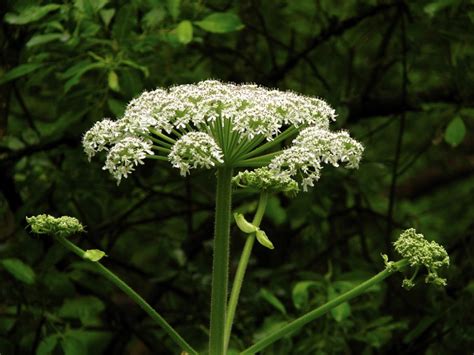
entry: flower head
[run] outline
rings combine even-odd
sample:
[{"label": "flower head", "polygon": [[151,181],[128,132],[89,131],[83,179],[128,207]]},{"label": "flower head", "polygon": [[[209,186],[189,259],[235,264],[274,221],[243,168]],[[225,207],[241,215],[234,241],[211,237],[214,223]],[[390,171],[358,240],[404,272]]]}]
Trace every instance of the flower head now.
[{"label": "flower head", "polygon": [[[395,249],[402,257],[407,259],[410,265],[418,269],[423,266],[427,269],[428,273],[425,279],[425,282],[443,286],[446,286],[446,280],[438,276],[438,269],[444,266],[449,266],[449,257],[444,247],[433,241],[430,242],[426,240],[422,234],[416,233],[415,229],[411,228],[404,231],[394,243]],[[410,288],[414,286],[413,279],[404,280],[404,285]]]},{"label": "flower head", "polygon": [[[84,149],[89,158],[100,151],[107,151],[106,167],[118,181],[133,171],[135,166],[143,163],[145,157],[168,161],[184,175],[192,169],[201,168],[208,169],[223,165],[239,168],[256,168],[269,166],[265,176],[260,172],[252,178],[261,177],[265,180],[261,185],[275,180],[302,178],[303,189],[312,186],[319,177],[322,163],[329,163],[335,166],[340,162],[345,162],[347,168],[357,167],[363,148],[345,132],[333,133],[329,132],[329,123],[336,118],[334,110],[323,100],[294,93],[270,89],[251,84],[240,85],[209,80],[194,84],[182,85],[145,92],[130,102],[122,118],[116,121],[106,120],[97,123],[85,135],[83,141]],[[297,136],[291,146],[283,150],[275,150],[285,139]],[[277,176],[268,181],[270,175]]]},{"label": "flower head", "polygon": [[58,218],[45,214],[41,214],[36,216],[26,217],[26,221],[30,226],[33,232],[39,234],[47,234],[54,235],[67,236],[84,231],[84,228],[80,222],[76,218],[67,216],[63,216]]}]

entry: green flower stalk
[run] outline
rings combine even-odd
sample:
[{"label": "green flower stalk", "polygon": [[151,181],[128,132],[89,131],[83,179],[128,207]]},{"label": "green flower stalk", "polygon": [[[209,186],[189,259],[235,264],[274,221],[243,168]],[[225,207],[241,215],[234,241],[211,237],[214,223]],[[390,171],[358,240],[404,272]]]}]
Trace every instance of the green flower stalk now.
[{"label": "green flower stalk", "polygon": [[51,235],[68,250],[82,258],[93,263],[96,270],[126,294],[150,316],[171,338],[174,342],[184,350],[183,353],[196,355],[198,354],[172,327],[159,313],[136,292],[114,273],[104,266],[99,261],[105,254],[104,252],[96,249],[88,250],[83,250],[70,241],[68,237],[84,231],[82,224],[75,217],[64,216],[57,218],[45,214],[29,217],[25,218],[34,233]]},{"label": "green flower stalk", "polygon": [[[420,266],[425,266],[428,271],[427,282],[442,286],[446,285],[446,280],[439,277],[437,272],[439,268],[449,265],[449,257],[443,247],[435,242],[428,242],[422,234],[417,234],[414,228],[406,230],[402,233],[394,244],[395,249],[403,258],[397,261],[389,261],[387,255],[382,254],[385,264],[385,269],[347,292],[339,296],[294,320],[290,322],[286,325],[264,337],[248,348],[241,352],[242,355],[246,355],[255,354],[284,337],[291,336],[291,334],[302,327],[327,313],[332,309],[362,294],[367,290],[396,272],[402,272],[409,267],[416,267],[415,276]],[[404,279],[402,287],[412,287],[414,284],[412,279]]]},{"label": "green flower stalk", "polygon": [[[234,181],[236,186],[251,186],[268,191],[279,190],[293,194],[301,188],[304,192],[319,179],[321,170],[324,164],[338,165],[343,162],[347,168],[357,168],[363,152],[362,145],[350,137],[347,132],[329,132],[329,125],[336,117],[334,110],[322,100],[293,93],[269,89],[250,84],[239,85],[210,80],[195,84],[175,86],[168,89],[158,89],[144,93],[130,102],[122,118],[115,121],[108,119],[96,123],[83,137],[84,150],[90,159],[99,152],[106,152],[106,160],[103,169],[108,170],[119,183],[148,159],[167,161],[184,176],[194,169],[215,169],[217,177],[216,200],[209,350],[210,355],[225,355],[227,348],[224,331],[227,314],[229,248],[229,234],[231,218],[231,207],[232,177],[237,170],[243,169]],[[265,233],[259,229],[253,233],[261,243],[268,247],[272,245]],[[285,149],[280,146],[287,141],[292,142]]]}]

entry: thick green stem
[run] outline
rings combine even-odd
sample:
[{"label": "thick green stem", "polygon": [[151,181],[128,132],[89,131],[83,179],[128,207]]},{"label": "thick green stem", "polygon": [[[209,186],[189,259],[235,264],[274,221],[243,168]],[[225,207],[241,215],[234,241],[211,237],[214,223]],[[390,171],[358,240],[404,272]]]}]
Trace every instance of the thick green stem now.
[{"label": "thick green stem", "polygon": [[[337,297],[323,305],[309,312],[293,321],[282,328],[264,338],[245,350],[241,352],[241,355],[255,354],[273,343],[298,329],[304,325],[314,320],[323,315],[335,307],[353,298],[358,296],[374,285],[382,281],[395,272],[391,269],[386,268],[381,272],[347,292]],[[401,270],[408,265],[408,260],[402,259],[395,263],[394,266],[397,270]]]},{"label": "thick green stem", "polygon": [[[190,354],[198,355],[198,352],[191,347],[172,327],[162,316],[158,314],[154,308],[148,303],[135,291],[115,274],[99,262],[90,262],[96,267],[97,271],[114,284],[126,294],[148,314],[175,342],[183,350]],[[58,242],[62,244],[67,249],[82,258],[85,251],[74,244],[64,237],[62,236],[55,236]]]},{"label": "thick green stem", "polygon": [[[236,309],[238,302],[242,285],[255,239],[255,233],[248,235],[239,262],[233,284],[228,306],[225,330],[225,347],[227,350],[229,344],[232,327]],[[264,214],[268,198],[268,191],[263,191],[260,196],[257,210],[253,219],[252,224],[259,227]]]},{"label": "thick green stem", "polygon": [[209,343],[209,355],[225,355],[224,342],[224,331],[226,315],[226,309],[228,286],[229,246],[230,223],[231,217],[231,190],[232,168],[226,167],[219,167],[217,171],[216,205],[215,218],[215,228],[213,254],[212,287],[211,296],[210,336]]}]

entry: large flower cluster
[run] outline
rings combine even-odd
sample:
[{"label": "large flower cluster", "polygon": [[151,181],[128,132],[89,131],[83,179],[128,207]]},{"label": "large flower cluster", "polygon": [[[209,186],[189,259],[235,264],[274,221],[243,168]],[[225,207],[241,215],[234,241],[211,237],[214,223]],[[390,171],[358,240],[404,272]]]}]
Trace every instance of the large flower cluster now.
[{"label": "large flower cluster", "polygon": [[335,133],[315,127],[310,127],[301,131],[294,141],[292,145],[277,156],[270,162],[269,168],[277,173],[284,171],[288,171],[291,176],[295,176],[299,173],[303,175],[302,182],[303,191],[306,191],[309,186],[314,186],[314,183],[320,178],[321,163],[328,163],[338,168],[340,162],[345,162],[347,168],[357,168],[363,151],[363,146],[353,139],[349,137],[348,133],[343,131]]},{"label": "large flower cluster", "polygon": [[[335,119],[335,111],[323,100],[293,93],[269,89],[250,84],[239,85],[208,80],[194,84],[175,86],[168,89],[158,89],[144,93],[130,102],[122,118],[116,121],[106,119],[95,124],[83,137],[84,149],[89,159],[102,150],[108,154],[104,168],[119,181],[133,171],[135,166],[142,163],[148,157],[168,161],[184,175],[194,168],[211,168],[224,164],[231,166],[248,167],[268,166],[269,173],[290,178],[301,177],[304,191],[319,178],[321,163],[329,163],[335,166],[344,161],[347,167],[357,167],[363,148],[345,132],[333,133],[329,132],[329,122]],[[273,151],[276,144],[299,133],[290,147],[280,152]],[[259,153],[273,150],[272,160],[259,163]],[[248,159],[252,159],[252,164],[247,164]]]}]

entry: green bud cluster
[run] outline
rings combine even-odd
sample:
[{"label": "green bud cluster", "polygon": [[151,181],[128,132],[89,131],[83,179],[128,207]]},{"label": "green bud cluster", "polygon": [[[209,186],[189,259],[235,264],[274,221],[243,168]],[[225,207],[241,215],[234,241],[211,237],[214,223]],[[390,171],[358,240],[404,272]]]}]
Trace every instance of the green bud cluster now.
[{"label": "green bud cluster", "polygon": [[70,235],[84,231],[84,227],[76,218],[67,216],[63,216],[58,218],[45,214],[41,214],[36,216],[26,217],[26,221],[30,226],[32,231],[37,234],[43,234],[56,235],[66,237]]},{"label": "green bud cluster", "polygon": [[233,184],[241,188],[250,188],[258,191],[281,192],[290,195],[296,195],[299,191],[298,183],[287,174],[275,172],[266,167],[259,168],[252,171],[246,170],[238,173],[232,180]]},{"label": "green bud cluster", "polygon": [[[423,266],[427,269],[428,273],[425,279],[425,283],[432,283],[441,286],[446,286],[446,279],[439,277],[438,272],[439,269],[444,266],[449,266],[449,257],[444,247],[433,241],[430,242],[426,240],[422,234],[416,233],[415,229],[411,228],[404,231],[394,243],[395,250],[404,258],[408,260],[410,266],[418,268]],[[404,280],[403,287],[410,288],[414,286],[413,278]]]}]

